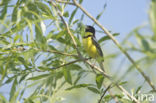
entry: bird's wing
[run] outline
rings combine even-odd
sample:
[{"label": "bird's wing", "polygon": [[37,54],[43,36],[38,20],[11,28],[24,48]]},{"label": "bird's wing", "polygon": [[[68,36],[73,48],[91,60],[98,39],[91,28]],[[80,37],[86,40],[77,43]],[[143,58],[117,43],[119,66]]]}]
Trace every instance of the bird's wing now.
[{"label": "bird's wing", "polygon": [[99,53],[101,57],[103,57],[103,53],[102,50],[95,37],[92,37],[92,41],[93,43],[96,47],[98,51],[98,53]]}]

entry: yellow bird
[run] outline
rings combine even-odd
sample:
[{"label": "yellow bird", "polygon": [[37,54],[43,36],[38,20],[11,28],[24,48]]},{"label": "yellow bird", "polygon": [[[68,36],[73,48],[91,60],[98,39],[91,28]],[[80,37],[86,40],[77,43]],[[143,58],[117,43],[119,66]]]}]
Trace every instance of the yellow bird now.
[{"label": "yellow bird", "polygon": [[104,63],[103,53],[101,48],[96,39],[95,35],[95,31],[94,27],[87,25],[85,29],[85,33],[83,37],[83,43],[85,50],[88,54],[89,56],[95,59],[96,59],[99,64],[101,69],[104,71],[103,61]]}]

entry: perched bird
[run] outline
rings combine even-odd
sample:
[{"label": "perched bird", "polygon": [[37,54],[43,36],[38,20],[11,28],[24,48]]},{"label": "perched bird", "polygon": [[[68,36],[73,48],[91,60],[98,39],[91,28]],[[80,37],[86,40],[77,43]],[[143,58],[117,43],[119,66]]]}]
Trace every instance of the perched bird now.
[{"label": "perched bird", "polygon": [[104,63],[103,53],[101,48],[96,39],[95,35],[95,31],[94,27],[87,25],[85,29],[85,33],[83,37],[83,43],[85,50],[89,56],[95,59],[96,59],[99,64],[101,69],[104,71],[103,61]]}]

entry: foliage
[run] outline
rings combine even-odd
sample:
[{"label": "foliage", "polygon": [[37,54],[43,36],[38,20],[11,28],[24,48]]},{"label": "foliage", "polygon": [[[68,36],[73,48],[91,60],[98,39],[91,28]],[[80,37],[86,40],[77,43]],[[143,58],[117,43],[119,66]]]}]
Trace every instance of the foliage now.
[{"label": "foliage", "polygon": [[[4,93],[0,92],[0,103],[17,103],[21,102],[26,103],[41,103],[45,102],[52,103],[62,102],[67,97],[62,95],[70,91],[76,94],[79,90],[84,89],[89,93],[89,91],[99,97],[102,95],[106,88],[103,81],[105,81],[107,86],[109,84],[106,78],[98,72],[91,69],[91,67],[82,61],[78,61],[73,63],[73,61],[78,60],[77,52],[72,41],[70,36],[64,24],[60,18],[57,13],[57,9],[50,4],[47,0],[3,0],[0,3],[0,67],[0,88],[9,85],[10,87],[9,97],[5,96]],[[135,62],[144,66],[141,67],[147,66],[149,68],[153,66],[155,62],[156,58],[156,50],[155,46],[156,44],[155,40],[156,36],[156,0],[151,0],[151,7],[149,11],[149,17],[151,28],[152,35],[145,35],[139,30],[146,29],[145,27],[138,27],[131,32],[123,41],[122,44],[126,49],[127,51],[134,52],[138,52],[144,56]],[[85,53],[81,44],[81,37],[84,32],[84,25],[83,23],[84,15],[82,12],[80,18],[74,18],[78,11],[78,7],[73,7],[70,13],[66,8],[70,5],[68,4],[60,3],[56,3],[56,5],[66,21],[69,26],[72,33],[76,42],[81,53],[85,57]],[[114,87],[109,88],[116,92],[114,92],[115,97],[120,101],[125,103],[129,103],[131,102],[123,97],[125,96]],[[106,94],[103,99],[103,103],[113,100],[113,98],[110,94]],[[105,41],[111,39],[107,36],[103,36],[98,42],[101,43]],[[132,65],[124,75],[127,75],[131,71],[135,72]],[[108,58],[113,58],[114,60],[121,55],[113,53],[109,55],[116,55]],[[98,14],[96,18],[99,19],[104,12],[105,6],[102,11]],[[137,94],[139,90],[141,90],[142,86],[137,87],[139,88],[134,88]],[[124,82],[119,82],[119,85],[126,85],[128,81]],[[131,41],[128,39],[132,37],[135,38],[136,42]],[[114,33],[113,36],[118,36],[120,33]],[[83,0],[79,0],[79,4],[83,2]],[[70,2],[70,0],[66,0]]]}]

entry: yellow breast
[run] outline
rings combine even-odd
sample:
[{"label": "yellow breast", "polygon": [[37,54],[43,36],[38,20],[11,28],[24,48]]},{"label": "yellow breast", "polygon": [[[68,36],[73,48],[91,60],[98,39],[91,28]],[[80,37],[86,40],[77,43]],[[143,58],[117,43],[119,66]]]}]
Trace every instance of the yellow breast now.
[{"label": "yellow breast", "polygon": [[83,40],[83,44],[86,52],[87,52],[90,57],[95,58],[98,56],[98,52],[96,46],[93,44],[92,39],[91,37],[87,37],[89,38],[84,38]]}]

